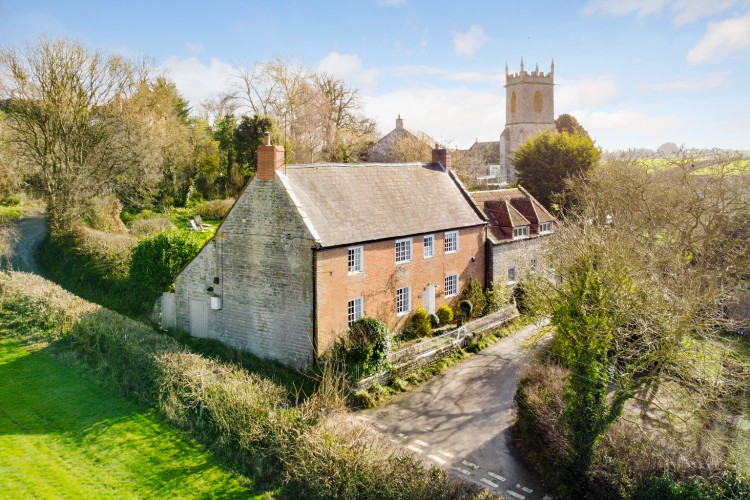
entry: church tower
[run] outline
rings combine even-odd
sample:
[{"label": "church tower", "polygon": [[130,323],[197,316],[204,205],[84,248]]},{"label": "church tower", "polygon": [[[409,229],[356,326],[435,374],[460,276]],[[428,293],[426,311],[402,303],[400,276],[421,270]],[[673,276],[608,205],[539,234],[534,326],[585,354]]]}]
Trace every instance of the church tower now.
[{"label": "church tower", "polygon": [[537,65],[533,72],[525,71],[522,59],[519,73],[509,73],[507,63],[505,68],[506,78],[506,126],[500,137],[500,154],[506,176],[507,182],[511,183],[516,181],[515,171],[511,163],[512,153],[530,137],[541,131],[547,130],[553,131],[555,127],[554,118],[554,60],[551,64],[551,69],[549,73],[540,72]]}]

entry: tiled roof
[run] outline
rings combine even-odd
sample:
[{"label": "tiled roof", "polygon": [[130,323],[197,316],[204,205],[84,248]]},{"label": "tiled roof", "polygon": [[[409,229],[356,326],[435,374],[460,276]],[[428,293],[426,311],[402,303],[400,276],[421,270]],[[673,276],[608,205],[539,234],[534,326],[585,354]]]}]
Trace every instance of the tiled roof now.
[{"label": "tiled roof", "polygon": [[317,235],[321,245],[327,247],[480,225],[485,223],[467,200],[456,181],[438,164],[403,164],[321,164],[288,166],[282,180]]},{"label": "tiled roof", "polygon": [[538,224],[545,222],[555,222],[556,220],[540,203],[523,188],[514,188],[485,191],[469,192],[470,197],[476,208],[482,212],[485,219],[489,224],[489,236],[495,243],[504,240],[509,240],[513,238],[513,228],[521,226],[530,226],[529,236],[538,236]]}]

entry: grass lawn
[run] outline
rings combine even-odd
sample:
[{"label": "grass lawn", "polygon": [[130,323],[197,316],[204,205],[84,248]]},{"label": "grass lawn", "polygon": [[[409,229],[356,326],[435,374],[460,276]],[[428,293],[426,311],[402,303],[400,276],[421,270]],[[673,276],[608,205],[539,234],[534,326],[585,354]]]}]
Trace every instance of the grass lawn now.
[{"label": "grass lawn", "polygon": [[23,343],[8,327],[7,317],[0,319],[0,498],[268,498],[263,492],[252,492],[252,481],[228,471],[216,462],[211,453],[178,430],[163,422],[154,410],[133,404],[107,383],[96,381],[96,374],[73,361],[63,362],[44,345]]}]

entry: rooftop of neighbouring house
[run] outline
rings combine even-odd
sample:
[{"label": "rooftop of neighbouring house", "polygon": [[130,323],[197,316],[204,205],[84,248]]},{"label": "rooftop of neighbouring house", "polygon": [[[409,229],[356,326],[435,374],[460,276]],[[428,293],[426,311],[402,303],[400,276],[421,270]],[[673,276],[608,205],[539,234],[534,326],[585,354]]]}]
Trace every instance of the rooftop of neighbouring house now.
[{"label": "rooftop of neighbouring house", "polygon": [[485,222],[467,199],[459,180],[438,163],[406,163],[324,164],[287,165],[285,175],[280,176],[283,183],[316,233],[322,247],[331,247],[481,225]]},{"label": "rooftop of neighbouring house", "polygon": [[515,188],[470,192],[469,196],[476,207],[482,213],[484,219],[489,223],[489,235],[492,243],[500,243],[517,239],[514,235],[514,228],[528,227],[527,237],[535,237],[540,235],[540,224],[549,222],[553,226],[556,220],[530,193],[521,187]]}]

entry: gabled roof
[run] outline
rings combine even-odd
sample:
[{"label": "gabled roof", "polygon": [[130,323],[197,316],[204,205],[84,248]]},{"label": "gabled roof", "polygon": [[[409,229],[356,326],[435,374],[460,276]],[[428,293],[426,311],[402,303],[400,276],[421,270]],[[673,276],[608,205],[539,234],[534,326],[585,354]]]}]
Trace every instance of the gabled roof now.
[{"label": "gabled roof", "polygon": [[480,225],[485,223],[469,202],[462,187],[440,164],[403,163],[399,164],[320,164],[287,166],[285,175],[279,174],[282,182],[306,218],[306,222],[323,247],[330,247]]},{"label": "gabled roof", "polygon": [[536,199],[523,188],[520,187],[487,191],[481,191],[469,192],[469,196],[477,209],[482,213],[484,218],[489,224],[489,234],[492,241],[496,243],[513,238],[513,228],[524,226],[530,226],[529,236],[538,236],[538,225],[545,222],[555,222],[556,220]]}]

